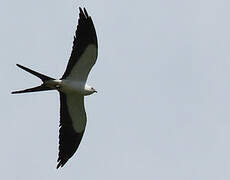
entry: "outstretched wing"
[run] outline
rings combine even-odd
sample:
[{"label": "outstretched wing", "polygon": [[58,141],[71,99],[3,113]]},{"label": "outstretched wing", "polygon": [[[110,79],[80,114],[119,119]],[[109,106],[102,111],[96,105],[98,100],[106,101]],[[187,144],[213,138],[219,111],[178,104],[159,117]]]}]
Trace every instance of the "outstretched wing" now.
[{"label": "outstretched wing", "polygon": [[72,52],[67,67],[61,79],[68,79],[85,82],[91,69],[95,63],[97,58],[98,50],[97,38],[95,29],[93,23],[93,22],[90,16],[89,17],[86,10],[84,7],[84,11],[80,8],[79,7],[80,11],[77,28],[74,38]]},{"label": "outstretched wing", "polygon": [[60,119],[59,140],[59,149],[58,160],[57,168],[64,166],[64,165],[73,155],[76,151],[80,143],[85,129],[86,123],[86,115],[84,105],[84,96],[83,96],[76,94],[65,94],[61,92],[60,93]]}]

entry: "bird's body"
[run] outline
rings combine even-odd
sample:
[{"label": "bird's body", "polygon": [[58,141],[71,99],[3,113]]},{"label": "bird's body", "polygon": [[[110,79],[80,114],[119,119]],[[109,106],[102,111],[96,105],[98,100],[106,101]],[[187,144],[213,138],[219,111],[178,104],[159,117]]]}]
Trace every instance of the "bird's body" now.
[{"label": "bird's body", "polygon": [[89,73],[96,61],[98,52],[98,48],[96,32],[91,18],[87,13],[85,9],[83,10],[79,7],[80,11],[79,18],[76,32],[74,38],[73,47],[71,55],[66,69],[61,79],[55,79],[32,70],[28,68],[21,65],[17,64],[17,66],[26,71],[40,78],[43,83],[39,86],[23,90],[11,92],[14,94],[40,91],[53,90],[57,90],[60,95],[60,118],[59,141],[59,146],[58,163],[57,168],[62,167],[73,155],[76,151],[80,143],[85,130],[87,120],[86,115],[84,104],[84,96],[90,95],[97,92],[94,88],[86,84],[87,78]]},{"label": "bird's body", "polygon": [[93,94],[95,92],[97,92],[94,88],[88,85],[84,82],[79,81],[69,80],[64,79],[62,80],[50,80],[46,82],[45,81],[46,86],[51,88],[51,89],[60,91],[64,93],[75,93],[80,95],[84,95],[85,96]]}]

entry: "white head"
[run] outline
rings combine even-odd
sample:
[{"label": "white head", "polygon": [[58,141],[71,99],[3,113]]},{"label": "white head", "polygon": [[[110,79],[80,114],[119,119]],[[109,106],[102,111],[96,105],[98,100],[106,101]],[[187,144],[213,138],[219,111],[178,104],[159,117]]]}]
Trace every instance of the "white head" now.
[{"label": "white head", "polygon": [[98,93],[97,92],[93,87],[86,85],[85,86],[85,93],[86,95],[90,95],[94,93]]}]

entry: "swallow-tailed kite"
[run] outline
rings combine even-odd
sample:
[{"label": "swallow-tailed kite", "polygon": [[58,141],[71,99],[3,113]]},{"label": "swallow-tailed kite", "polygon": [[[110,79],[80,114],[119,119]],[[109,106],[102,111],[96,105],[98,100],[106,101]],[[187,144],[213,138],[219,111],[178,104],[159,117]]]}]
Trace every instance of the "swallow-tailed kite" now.
[{"label": "swallow-tailed kite", "polygon": [[59,141],[59,148],[58,161],[57,168],[64,166],[67,161],[71,158],[76,151],[80,143],[85,129],[86,123],[86,114],[84,106],[84,96],[90,95],[97,92],[94,88],[86,84],[87,78],[90,71],[96,61],[98,53],[98,46],[96,32],[91,17],[87,13],[86,9],[79,8],[80,10],[77,28],[74,38],[72,52],[66,69],[61,79],[55,79],[39,73],[21,65],[17,64],[17,66],[26,71],[36,76],[41,79],[43,83],[39,86],[23,90],[11,92],[14,94],[40,91],[53,90],[57,90],[60,95],[60,118]]}]

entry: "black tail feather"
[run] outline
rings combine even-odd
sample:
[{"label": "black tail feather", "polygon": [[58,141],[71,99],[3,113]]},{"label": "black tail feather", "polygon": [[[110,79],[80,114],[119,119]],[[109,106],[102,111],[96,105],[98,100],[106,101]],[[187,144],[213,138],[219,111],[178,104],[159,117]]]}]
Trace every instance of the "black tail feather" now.
[{"label": "black tail feather", "polygon": [[47,76],[32,70],[28,68],[18,64],[16,64],[17,66],[26,71],[34,75],[39,78],[44,82],[48,81],[49,80],[55,80],[52,78]]},{"label": "black tail feather", "polygon": [[46,82],[50,80],[56,80],[50,77],[37,72],[21,65],[17,64],[16,64],[18,67],[34,75],[39,78],[43,81],[43,84],[42,85],[31,88],[29,88],[24,90],[14,91],[10,93],[14,94],[23,93],[33,92],[42,91],[50,90],[54,89],[46,86]]},{"label": "black tail feather", "polygon": [[13,94],[25,93],[34,92],[40,91],[53,90],[51,88],[47,87],[46,86],[42,84],[42,85],[35,87],[23,90],[16,91],[10,92]]}]

